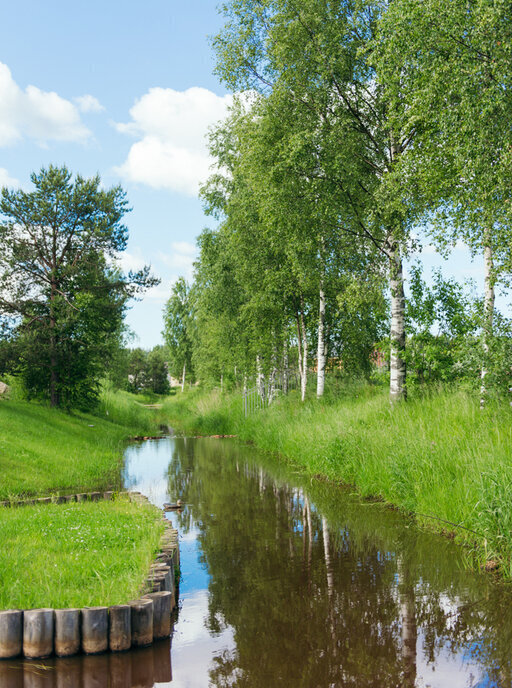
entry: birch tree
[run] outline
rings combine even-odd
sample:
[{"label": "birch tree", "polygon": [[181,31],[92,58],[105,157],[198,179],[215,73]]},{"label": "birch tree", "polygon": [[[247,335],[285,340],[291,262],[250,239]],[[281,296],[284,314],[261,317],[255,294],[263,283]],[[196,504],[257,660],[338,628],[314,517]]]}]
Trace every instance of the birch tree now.
[{"label": "birch tree", "polygon": [[315,0],[305,0],[299,4],[294,0],[233,0],[222,7],[227,20],[224,29],[215,41],[218,57],[217,73],[233,88],[285,93],[298,112],[314,112],[323,131],[325,158],[319,177],[337,189],[339,195],[351,206],[357,230],[340,223],[339,230],[356,234],[378,249],[387,259],[391,302],[391,333],[390,398],[394,400],[406,397],[405,336],[405,307],[402,262],[403,253],[406,249],[410,226],[417,213],[416,205],[409,203],[402,173],[402,158],[407,155],[415,136],[414,127],[392,128],[383,93],[383,86],[370,58],[382,7],[369,3],[319,3]]},{"label": "birch tree", "polygon": [[507,4],[486,0],[475,3],[441,0],[399,0],[391,5],[381,21],[380,43],[376,55],[380,70],[386,74],[387,98],[397,126],[413,128],[416,133],[416,145],[408,162],[418,184],[417,190],[425,199],[434,223],[433,237],[440,250],[446,250],[459,239],[463,239],[473,254],[483,256],[484,278],[484,313],[482,327],[483,362],[481,370],[481,404],[485,399],[489,349],[493,338],[495,286],[506,278],[510,268],[511,249],[510,230],[512,197],[510,183],[512,134],[509,125],[512,112],[511,86],[512,28]]}]

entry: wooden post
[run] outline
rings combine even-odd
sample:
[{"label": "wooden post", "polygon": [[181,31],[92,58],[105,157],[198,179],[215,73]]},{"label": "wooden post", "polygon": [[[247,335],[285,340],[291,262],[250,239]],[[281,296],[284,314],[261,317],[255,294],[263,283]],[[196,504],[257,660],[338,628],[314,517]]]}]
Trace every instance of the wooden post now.
[{"label": "wooden post", "polygon": [[156,640],[170,637],[171,631],[171,607],[172,593],[169,591],[162,591],[144,595],[144,597],[153,600],[153,638]]},{"label": "wooden post", "polygon": [[23,652],[26,658],[42,658],[50,656],[53,652],[54,624],[54,609],[43,608],[41,609],[33,609],[24,611],[23,618]]},{"label": "wooden post", "polygon": [[23,612],[20,610],[7,610],[5,611],[0,611],[0,658],[12,658],[21,654],[22,649],[23,627]]},{"label": "wooden post", "polygon": [[82,649],[85,654],[95,654],[105,652],[108,647],[108,614],[107,607],[86,607],[82,609]]},{"label": "wooden post", "polygon": [[68,608],[70,609],[61,609],[55,610],[55,654],[61,657],[76,655],[80,649],[80,609]]},{"label": "wooden post", "polygon": [[153,647],[148,647],[138,651],[137,653],[131,653],[132,667],[132,685],[138,688],[153,688],[155,683],[154,672],[154,656]]},{"label": "wooden post", "polygon": [[139,599],[129,603],[131,606],[131,624],[132,646],[144,647],[151,644],[153,640],[153,603],[151,599]]},{"label": "wooden post", "polygon": [[115,652],[128,650],[131,646],[131,609],[130,605],[117,605],[109,607],[109,646],[111,651]]}]

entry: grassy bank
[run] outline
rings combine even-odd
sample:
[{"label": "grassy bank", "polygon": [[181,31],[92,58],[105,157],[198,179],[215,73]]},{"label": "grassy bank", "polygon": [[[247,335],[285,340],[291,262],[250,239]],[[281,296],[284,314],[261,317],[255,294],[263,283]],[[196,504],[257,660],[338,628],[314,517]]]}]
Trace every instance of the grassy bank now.
[{"label": "grassy bank", "polygon": [[154,411],[146,408],[131,395],[106,391],[95,415],[75,412],[71,414],[34,403],[12,400],[0,401],[0,500],[22,495],[43,495],[64,490],[87,491],[119,487],[122,451],[129,437],[154,433],[158,432],[158,419]]},{"label": "grassy bank", "polygon": [[498,560],[505,575],[512,576],[512,410],[507,406],[490,403],[484,411],[479,410],[478,400],[460,391],[444,390],[421,395],[391,409],[385,389],[361,386],[348,388],[341,395],[319,402],[312,398],[302,405],[294,394],[244,419],[240,395],[202,394],[194,390],[167,401],[164,409],[173,426],[195,434],[236,434],[264,449],[278,452],[301,466],[311,474],[354,485],[363,496],[381,498],[405,511],[417,513],[420,523],[439,530],[453,532],[457,538],[471,545],[480,561]]},{"label": "grassy bank", "polygon": [[120,498],[112,502],[81,503],[33,506],[0,510],[0,608],[77,607],[125,603],[139,595],[163,530],[160,512],[152,506],[134,504],[125,499]]}]

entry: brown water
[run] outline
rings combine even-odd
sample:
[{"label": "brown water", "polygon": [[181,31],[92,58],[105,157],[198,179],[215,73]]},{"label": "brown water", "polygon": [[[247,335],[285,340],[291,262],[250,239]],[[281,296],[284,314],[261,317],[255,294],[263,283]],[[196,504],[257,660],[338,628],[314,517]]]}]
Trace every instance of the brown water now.
[{"label": "brown water", "polygon": [[263,453],[232,440],[170,438],[132,446],[126,453],[126,482],[129,487],[140,490],[158,505],[180,498],[187,504],[182,513],[169,515],[179,529],[182,573],[179,614],[172,641],[149,649],[120,655],[41,663],[42,670],[12,662],[9,684],[0,672],[0,687],[103,688],[107,686],[140,686],[269,688],[276,687],[329,688],[333,687],[502,688],[511,686],[512,634],[512,598],[510,586],[496,583],[489,575],[468,572],[462,550],[444,538],[419,531],[412,522],[378,504],[363,503],[347,491],[306,477]]}]

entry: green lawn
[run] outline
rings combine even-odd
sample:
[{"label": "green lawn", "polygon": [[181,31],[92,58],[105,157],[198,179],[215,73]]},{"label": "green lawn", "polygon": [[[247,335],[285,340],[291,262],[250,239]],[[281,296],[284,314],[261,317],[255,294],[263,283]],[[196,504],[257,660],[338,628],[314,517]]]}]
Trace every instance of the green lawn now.
[{"label": "green lawn", "polygon": [[76,503],[61,505],[55,504],[14,508],[0,508],[0,608],[75,607],[120,604],[138,597],[158,547],[163,527],[160,510],[148,505],[139,505],[121,497],[113,501]]}]

